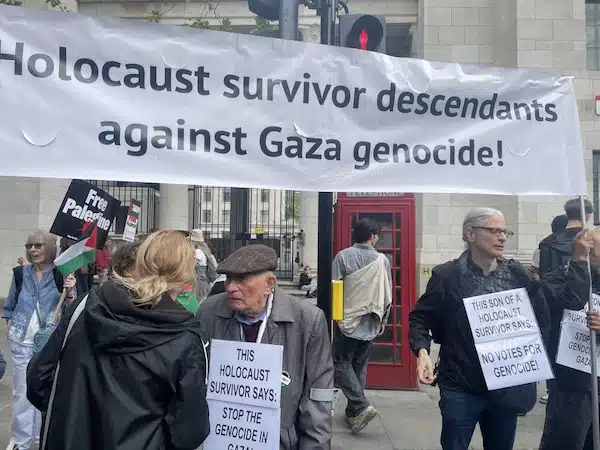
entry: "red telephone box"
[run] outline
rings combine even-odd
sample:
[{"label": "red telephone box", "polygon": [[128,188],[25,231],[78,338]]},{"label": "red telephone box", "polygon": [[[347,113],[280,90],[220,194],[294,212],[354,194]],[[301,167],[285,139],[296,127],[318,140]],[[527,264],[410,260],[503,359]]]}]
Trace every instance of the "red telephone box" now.
[{"label": "red telephone box", "polygon": [[334,212],[334,251],[337,252],[352,245],[352,230],[356,222],[363,218],[371,218],[381,226],[381,233],[376,248],[380,252],[384,253],[390,260],[392,270],[393,290],[392,309],[386,330],[373,344],[369,361],[367,377],[367,387],[382,389],[417,389],[416,368],[416,361],[411,352],[408,340],[408,315],[416,300],[416,267],[415,202],[413,194],[377,193],[339,193]]}]

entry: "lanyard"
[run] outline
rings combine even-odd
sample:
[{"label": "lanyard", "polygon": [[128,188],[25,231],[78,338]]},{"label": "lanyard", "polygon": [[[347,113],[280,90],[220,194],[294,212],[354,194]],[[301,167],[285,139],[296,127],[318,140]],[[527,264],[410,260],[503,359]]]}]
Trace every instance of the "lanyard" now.
[{"label": "lanyard", "polygon": [[[261,343],[266,327],[268,318],[269,318],[272,309],[273,293],[271,293],[268,299],[267,305],[267,309],[265,318],[259,327],[259,331],[257,336],[256,343]],[[241,323],[239,326],[240,330],[240,336],[242,341],[245,341],[245,337]]]}]

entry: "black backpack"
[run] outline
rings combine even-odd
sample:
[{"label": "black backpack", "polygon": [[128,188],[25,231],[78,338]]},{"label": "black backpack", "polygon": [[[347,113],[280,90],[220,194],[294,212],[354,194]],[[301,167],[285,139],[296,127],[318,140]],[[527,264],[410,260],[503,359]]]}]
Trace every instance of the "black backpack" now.
[{"label": "black backpack", "polygon": [[[23,266],[18,266],[13,268],[13,271],[15,283],[15,299],[18,299],[20,293],[22,289],[23,281]],[[53,269],[53,274],[56,285],[60,293],[62,293],[64,281],[63,277],[60,271],[55,267]]]},{"label": "black backpack", "polygon": [[549,242],[542,241],[539,246],[540,252],[539,268],[541,277],[542,277],[549,272],[555,269],[563,266],[569,262],[571,258],[573,249],[573,240],[558,241],[554,240]]}]

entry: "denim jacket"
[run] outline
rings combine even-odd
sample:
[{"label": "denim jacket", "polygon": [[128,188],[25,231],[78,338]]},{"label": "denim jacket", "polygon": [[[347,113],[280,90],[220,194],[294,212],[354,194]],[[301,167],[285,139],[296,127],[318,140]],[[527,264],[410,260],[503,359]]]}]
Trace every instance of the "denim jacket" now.
[{"label": "denim jacket", "polygon": [[50,319],[57,305],[61,295],[56,285],[53,273],[52,266],[46,270],[42,279],[38,281],[35,274],[34,265],[28,264],[23,267],[23,284],[18,298],[16,298],[16,288],[15,281],[13,276],[9,293],[5,301],[3,313],[3,318],[10,320],[10,326],[8,332],[8,339],[22,344],[32,316],[36,314],[35,303],[36,298],[38,299],[41,318],[41,326],[45,325]]}]

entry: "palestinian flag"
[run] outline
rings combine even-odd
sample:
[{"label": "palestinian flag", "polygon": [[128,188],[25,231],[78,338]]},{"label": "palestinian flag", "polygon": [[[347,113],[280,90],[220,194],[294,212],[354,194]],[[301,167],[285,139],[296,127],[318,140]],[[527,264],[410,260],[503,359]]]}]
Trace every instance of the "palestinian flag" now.
[{"label": "palestinian flag", "polygon": [[67,276],[74,273],[78,269],[88,264],[94,263],[96,258],[97,240],[97,225],[94,223],[83,228],[84,232],[81,239],[71,246],[55,259],[54,264],[59,269],[63,276]]}]

